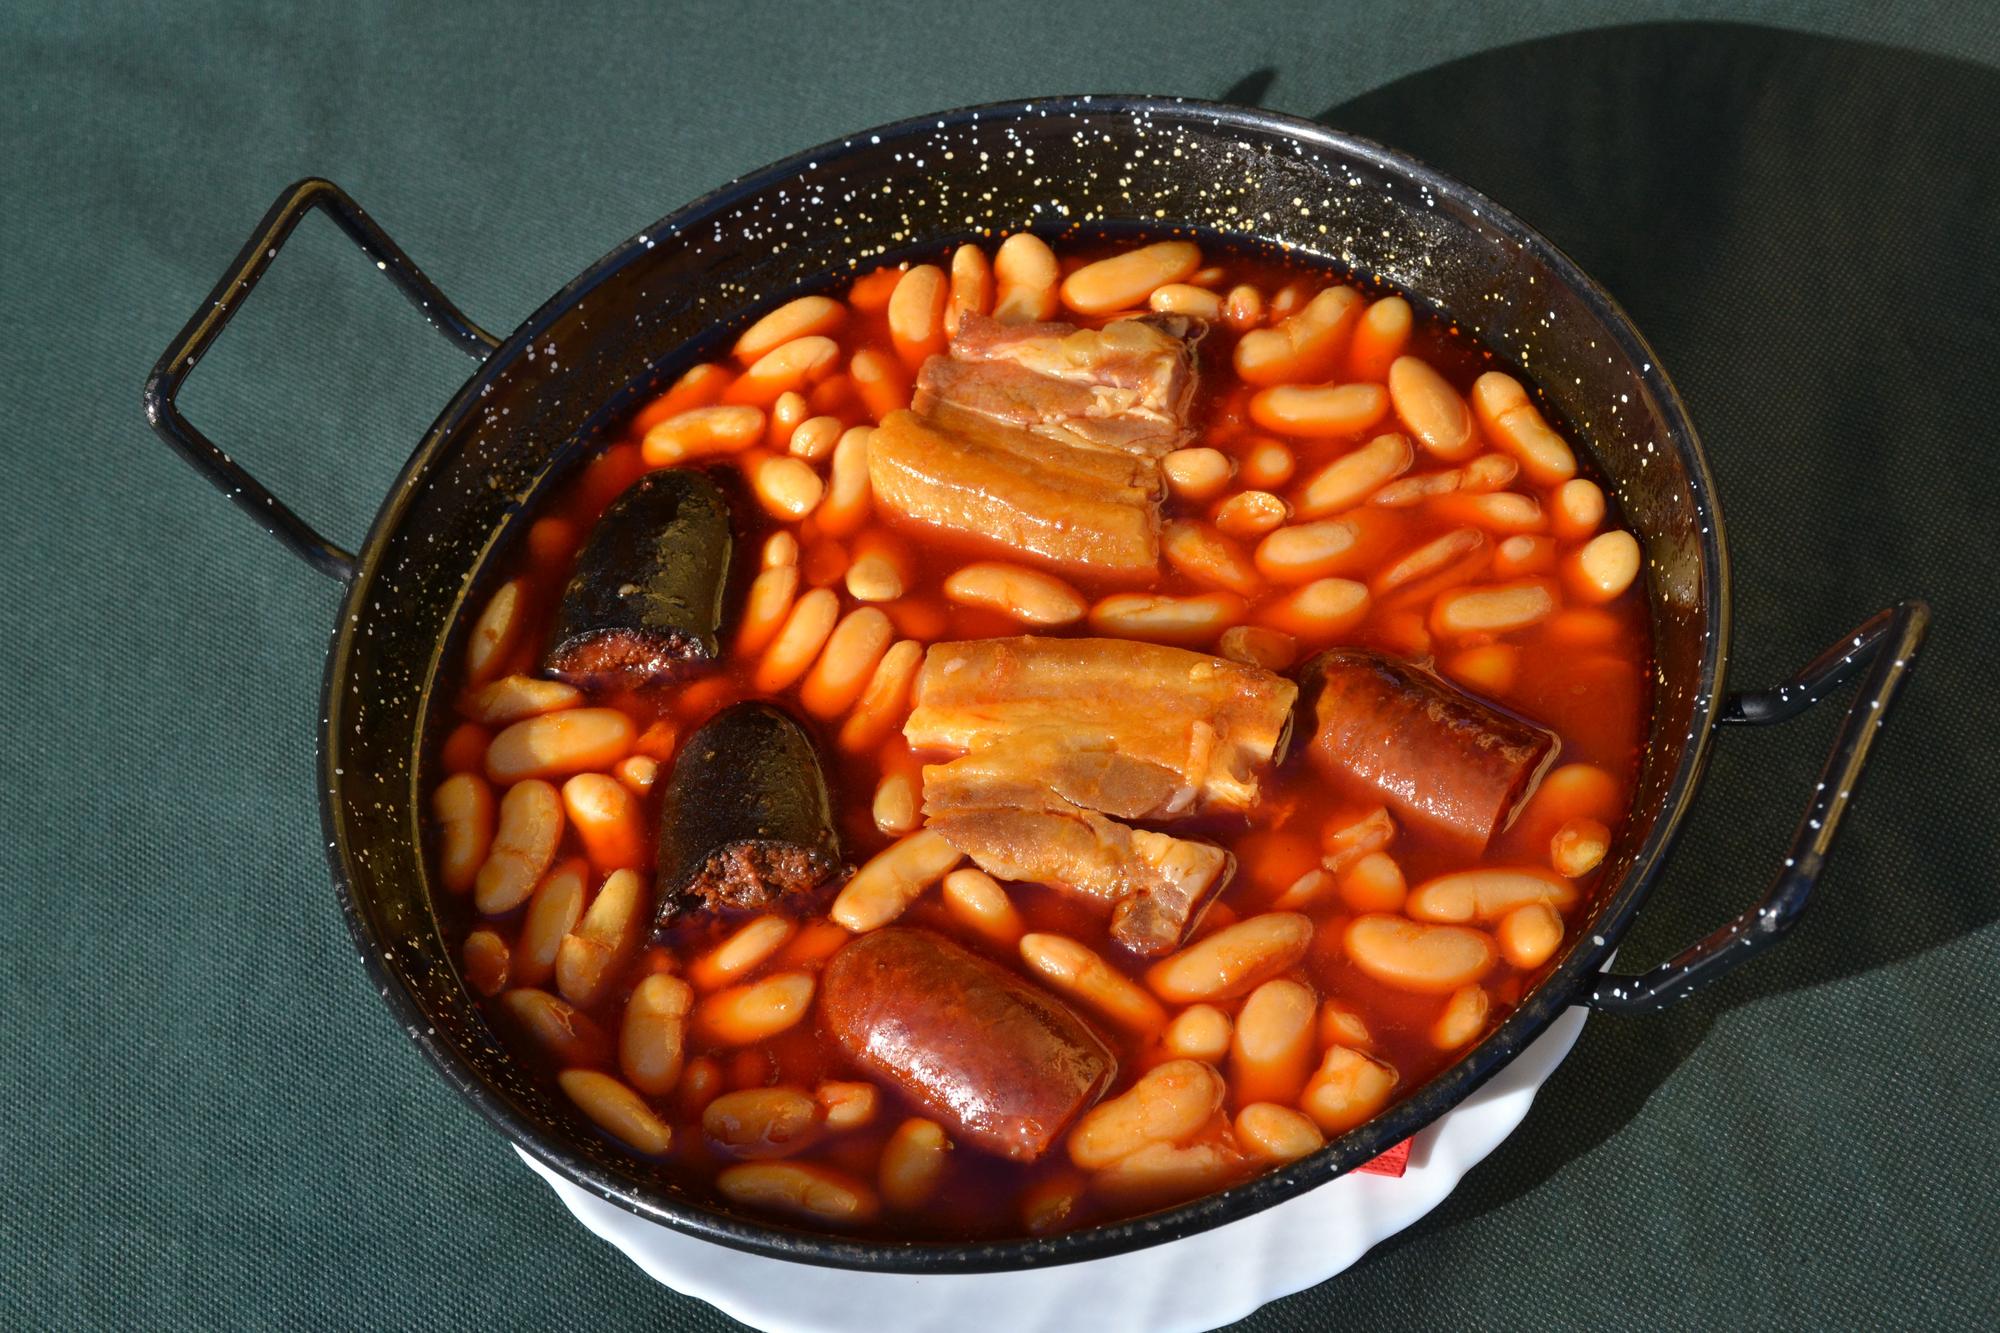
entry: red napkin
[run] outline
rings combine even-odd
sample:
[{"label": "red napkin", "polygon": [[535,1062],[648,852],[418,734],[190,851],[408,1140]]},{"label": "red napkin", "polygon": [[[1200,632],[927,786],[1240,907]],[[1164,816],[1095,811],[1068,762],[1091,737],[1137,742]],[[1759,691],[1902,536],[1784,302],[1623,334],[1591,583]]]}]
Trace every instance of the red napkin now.
[{"label": "red napkin", "polygon": [[1359,1172],[1399,1177],[1406,1173],[1412,1140],[1406,1139],[1373,1159],[1355,1168]]}]

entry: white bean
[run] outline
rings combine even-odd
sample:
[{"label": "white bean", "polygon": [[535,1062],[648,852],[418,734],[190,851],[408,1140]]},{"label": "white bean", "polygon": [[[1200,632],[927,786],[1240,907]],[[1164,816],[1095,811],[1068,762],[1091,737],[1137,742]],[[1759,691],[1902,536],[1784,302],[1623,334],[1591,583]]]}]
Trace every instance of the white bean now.
[{"label": "white bean", "polygon": [[1610,834],[1608,827],[1600,821],[1587,818],[1572,818],[1564,823],[1551,838],[1551,864],[1561,875],[1574,879],[1590,873],[1602,862],[1609,848]]},{"label": "white bean", "polygon": [[667,974],[658,973],[642,978],[627,1001],[619,1037],[619,1064],[629,1084],[648,1095],[662,1098],[673,1091],[682,1071],[687,1018],[693,1003],[693,992],[686,982]]},{"label": "white bean", "polygon": [[1503,917],[1496,928],[1496,938],[1503,957],[1513,966],[1526,971],[1539,967],[1551,957],[1562,942],[1564,931],[1563,919],[1550,904],[1536,902],[1523,905]]},{"label": "white bean", "polygon": [[1585,538],[1595,532],[1606,515],[1606,500],[1602,489],[1586,478],[1574,478],[1556,487],[1552,506],[1554,534],[1565,541]]},{"label": "white bean", "polygon": [[913,832],[919,827],[921,819],[915,778],[907,771],[893,771],[883,775],[877,784],[871,807],[871,817],[877,829],[886,834],[898,836]]},{"label": "white bean", "polygon": [[432,793],[432,809],[440,830],[440,876],[445,888],[458,894],[472,888],[491,848],[495,825],[495,803],[490,786],[476,773],[460,773],[444,779]]},{"label": "white bean", "polygon": [[782,1161],[741,1162],[722,1169],[715,1181],[720,1192],[734,1203],[790,1214],[822,1225],[851,1225],[872,1220],[879,1211],[879,1201],[866,1185],[830,1168],[809,1163]]},{"label": "white bean", "polygon": [[886,318],[894,347],[907,366],[916,369],[930,356],[943,351],[946,339],[945,324],[949,293],[949,283],[942,269],[932,264],[918,264],[905,271],[893,291],[886,310]]},{"label": "white bean", "polygon": [[1271,581],[1286,584],[1305,583],[1339,571],[1349,562],[1350,556],[1359,539],[1359,530],[1353,521],[1342,519],[1302,523],[1278,528],[1265,536],[1256,549],[1254,558],[1258,571]]},{"label": "white bean", "polygon": [[1230,496],[1219,504],[1213,512],[1215,528],[1231,537],[1247,541],[1263,537],[1288,521],[1292,515],[1291,505],[1270,490],[1246,489]]},{"label": "white bean", "polygon": [[588,864],[581,858],[570,858],[550,868],[534,889],[523,918],[512,961],[513,985],[539,988],[552,976],[561,941],[574,927],[582,913],[587,887]]},{"label": "white bean", "polygon": [[1487,867],[1449,873],[1430,879],[1410,893],[1404,909],[1415,920],[1444,924],[1496,921],[1524,903],[1543,902],[1563,912],[1574,906],[1578,897],[1576,887],[1566,879],[1532,867]]},{"label": "white bean", "polygon": [[992,610],[1024,624],[1047,627],[1067,626],[1083,618],[1089,606],[1074,588],[1055,576],[1012,563],[984,560],[960,568],[947,577],[942,588],[946,598],[959,604]]},{"label": "white bean", "polygon": [[1482,978],[1493,967],[1497,952],[1492,938],[1479,930],[1457,925],[1432,925],[1384,914],[1370,914],[1353,918],[1342,937],[1347,956],[1365,973],[1384,985],[1415,992],[1447,992]]},{"label": "white bean", "polygon": [[693,1029],[697,1037],[710,1045],[733,1046],[752,1044],[791,1027],[807,1015],[816,986],[812,974],[804,972],[786,972],[718,992],[702,1000],[693,1013]]},{"label": "white bean", "polygon": [[1338,1135],[1359,1125],[1384,1108],[1399,1079],[1395,1068],[1351,1048],[1336,1045],[1327,1051],[1318,1070],[1313,1074],[1301,1099],[1301,1107],[1325,1134]]},{"label": "white bean", "polygon": [[1280,978],[1264,982],[1250,993],[1236,1019],[1229,1069],[1233,1089],[1238,1104],[1262,1101],[1288,1103],[1298,1097],[1310,1069],[1316,1031],[1316,998],[1310,988],[1296,981]]},{"label": "white bean", "polygon": [[572,932],[563,939],[556,954],[555,976],[558,990],[567,999],[585,1009],[594,1007],[616,980],[636,944],[647,889],[634,871],[622,868],[609,874]]},{"label": "white bean", "polygon": [[1540,623],[1555,612],[1558,602],[1548,581],[1532,579],[1512,583],[1456,588],[1439,595],[1429,617],[1431,631],[1444,637],[1459,637],[1474,634],[1505,634]]},{"label": "white bean", "polygon": [[947,873],[942,882],[941,893],[945,906],[954,919],[1004,948],[1015,949],[1024,932],[1023,921],[1003,888],[986,872],[970,867],[963,867]]},{"label": "white bean", "polygon": [[1180,596],[1148,593],[1115,593],[1101,599],[1090,608],[1088,618],[1092,629],[1103,635],[1197,648],[1214,642],[1222,631],[1240,622],[1247,609],[1243,597],[1230,591]]},{"label": "white bean", "polygon": [[533,780],[516,783],[500,801],[498,823],[487,858],[478,871],[474,883],[474,902],[479,911],[489,916],[506,913],[524,902],[553,860],[565,825],[560,793],[547,782]]},{"label": "white bean", "polygon": [[1223,310],[1222,298],[1212,291],[1186,283],[1169,283],[1154,289],[1148,300],[1149,307],[1157,312],[1179,314],[1210,321],[1220,320]]},{"label": "white bean", "polygon": [[899,917],[913,901],[963,859],[958,850],[938,834],[927,829],[905,837],[867,861],[843,887],[829,913],[834,921],[856,934],[875,929]]},{"label": "white bean", "polygon": [[1483,1031],[1491,1009],[1490,997],[1482,987],[1472,983],[1453,991],[1430,1031],[1431,1043],[1440,1049],[1454,1050],[1472,1043]]},{"label": "white bean", "polygon": [[566,1095],[598,1126],[628,1146],[646,1155],[657,1156],[668,1152],[672,1139],[671,1129],[635,1092],[610,1075],[588,1069],[567,1069],[558,1074],[558,1081]]},{"label": "white bean", "polygon": [[820,503],[825,493],[825,485],[807,462],[789,455],[775,455],[759,459],[751,470],[751,489],[761,507],[773,517],[783,521],[797,521],[809,515]]},{"label": "white bean", "polygon": [[860,697],[878,664],[894,640],[894,628],[884,611],[872,606],[862,606],[844,616],[827,637],[818,658],[800,686],[800,701],[807,712],[818,718],[830,719],[846,712]]},{"label": "white bean", "polygon": [[831,333],[845,321],[846,308],[839,302],[827,297],[814,295],[798,298],[766,314],[750,326],[738,339],[732,353],[744,365],[753,364],[775,349],[798,338]]},{"label": "white bean", "polygon": [[1057,259],[1047,243],[1029,233],[1017,233],[1006,238],[996,252],[993,262],[997,293],[993,311],[994,318],[1004,323],[1044,321],[1053,318],[1057,308],[1057,287],[1060,271]]},{"label": "white bean", "polygon": [[1227,1090],[1223,1079],[1212,1066],[1193,1060],[1171,1060],[1146,1072],[1124,1093],[1098,1105],[1081,1118],[1066,1140],[1071,1161],[1088,1170],[1100,1170],[1150,1143],[1182,1143],[1202,1129],[1221,1107]]},{"label": "white bean", "polygon": [[628,715],[616,708],[575,708],[525,718],[510,725],[495,736],[486,753],[486,775],[497,784],[519,783],[524,780],[564,777],[583,771],[606,771],[629,753],[636,734],[636,726]]},{"label": "white bean", "polygon": [[672,467],[691,459],[737,453],[760,441],[766,430],[766,414],[757,406],[739,404],[698,407],[672,416],[652,427],[642,441],[642,456],[649,467]]},{"label": "white bean", "polygon": [[1400,587],[1439,572],[1463,560],[1468,560],[1487,546],[1486,535],[1476,528],[1458,528],[1447,532],[1404,555],[1375,579],[1372,590],[1378,595],[1384,595]]},{"label": "white bean", "polygon": [[1486,372],[1472,386],[1472,407],[1482,430],[1496,444],[1515,456],[1530,479],[1543,486],[1558,485],[1576,474],[1575,456],[1566,442],[1550,428],[1519,382],[1500,372]]},{"label": "white bean", "polygon": [[819,1107],[814,1098],[794,1087],[758,1087],[722,1093],[707,1104],[700,1119],[706,1137],[733,1157],[759,1159],[788,1156],[807,1147],[818,1138],[820,1130]]},{"label": "white bean", "polygon": [[576,706],[584,699],[581,691],[563,682],[520,675],[510,675],[491,682],[474,691],[464,700],[461,711],[473,721],[489,726],[500,726],[528,717]]},{"label": "white bean", "polygon": [[1290,1107],[1269,1102],[1247,1104],[1237,1115],[1234,1124],[1237,1139],[1244,1147],[1269,1162],[1289,1162],[1309,1155],[1324,1145],[1324,1138],[1314,1121]]},{"label": "white bean", "polygon": [[1200,249],[1189,241],[1162,241],[1132,249],[1076,268],[1061,284],[1060,295],[1065,306],[1085,315],[1102,315],[1133,308],[1143,303],[1156,288],[1182,281],[1201,267]]},{"label": "white bean", "polygon": [[1389,414],[1390,394],[1381,385],[1366,383],[1318,386],[1278,385],[1258,391],[1248,403],[1251,419],[1264,429],[1296,437],[1322,439],[1354,436],[1378,424]]},{"label": "white bean", "polygon": [[1390,363],[1387,382],[1388,393],[1400,422],[1416,442],[1435,456],[1454,462],[1469,460],[1478,450],[1481,442],[1468,404],[1442,375],[1418,357],[1404,355]]},{"label": "white bean", "polygon": [[1323,518],[1360,504],[1388,481],[1408,470],[1415,457],[1409,438],[1398,432],[1386,432],[1318,470],[1300,488],[1293,503],[1297,513],[1306,519]]},{"label": "white bean", "polygon": [[1154,1142],[1097,1172],[1090,1181],[1093,1191],[1122,1209],[1138,1209],[1154,1207],[1220,1190],[1245,1167],[1241,1157],[1213,1143],[1199,1143],[1183,1146]]},{"label": "white bean", "polygon": [[1033,932],[1022,936],[1017,947],[1024,963],[1051,986],[1122,1027],[1146,1036],[1158,1031],[1166,1025],[1166,1013],[1154,999],[1086,946],[1065,936]]},{"label": "white bean", "polygon": [[930,1119],[912,1118],[898,1126],[884,1146],[878,1169],[878,1186],[881,1197],[891,1207],[903,1210],[917,1209],[929,1200],[941,1183],[952,1145],[941,1126]]},{"label": "white bean", "polygon": [[1303,957],[1312,937],[1312,922],[1302,914],[1271,912],[1244,919],[1207,936],[1155,964],[1146,973],[1147,986],[1164,999],[1181,1004],[1216,1000],[1242,994],[1291,967]]},{"label": "white bean", "polygon": [[1586,602],[1595,603],[1610,601],[1625,592],[1635,581],[1642,563],[1642,551],[1637,541],[1629,532],[1614,530],[1597,535],[1576,551],[1565,564],[1565,583],[1571,593]]},{"label": "white bean", "polygon": [[1203,446],[1173,450],[1160,461],[1169,488],[1176,497],[1191,502],[1204,502],[1218,496],[1228,484],[1234,472],[1234,462],[1219,450]]},{"label": "white bean", "polygon": [[1227,1013],[1213,1005],[1197,1004],[1182,1010],[1167,1027],[1162,1039],[1165,1049],[1174,1056],[1218,1064],[1228,1055],[1234,1036],[1233,1022]]},{"label": "white bean", "polygon": [[755,918],[739,928],[688,967],[690,980],[705,990],[713,990],[747,977],[772,958],[795,934],[798,923],[787,917],[775,914],[765,914]]},{"label": "white bean", "polygon": [[519,642],[526,628],[525,581],[517,579],[503,584],[495,590],[476,620],[468,637],[466,656],[468,684],[475,687],[489,679],[499,670]]}]

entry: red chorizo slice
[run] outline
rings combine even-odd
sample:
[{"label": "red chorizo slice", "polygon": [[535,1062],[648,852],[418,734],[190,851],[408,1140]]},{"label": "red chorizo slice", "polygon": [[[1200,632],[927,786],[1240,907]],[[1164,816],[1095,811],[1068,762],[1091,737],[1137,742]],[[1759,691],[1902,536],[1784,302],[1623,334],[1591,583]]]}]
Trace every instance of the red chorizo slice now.
[{"label": "red chorizo slice", "polygon": [[1315,727],[1308,751],[1323,771],[1352,778],[1379,794],[1397,813],[1448,831],[1481,849],[1506,826],[1557,754],[1559,740],[1553,733],[1466,694],[1414,664],[1364,650],[1338,649],[1323,653],[1307,665],[1303,678]]},{"label": "red chorizo slice", "polygon": [[1049,1149],[1078,1115],[1096,1101],[1116,1077],[1117,1059],[1082,1019],[1054,996],[932,932],[894,926],[862,935],[843,947],[826,965],[819,990],[822,1015],[833,1036],[854,1061],[891,1080],[954,1131],[954,1138],[1016,1161],[1033,1162]]}]

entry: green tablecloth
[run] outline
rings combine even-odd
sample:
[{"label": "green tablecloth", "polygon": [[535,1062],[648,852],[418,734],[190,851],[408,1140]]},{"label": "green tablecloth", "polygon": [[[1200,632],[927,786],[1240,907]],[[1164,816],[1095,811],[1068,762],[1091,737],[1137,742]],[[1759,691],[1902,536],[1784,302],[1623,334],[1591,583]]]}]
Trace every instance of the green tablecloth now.
[{"label": "green tablecloth", "polygon": [[[1489,191],[1568,248],[1625,302],[1677,376],[1709,444],[1737,565],[1739,684],[1772,682],[1867,612],[1909,593],[1933,599],[1939,627],[1810,917],[1784,948],[1692,1002],[1649,1021],[1593,1021],[1519,1133],[1431,1218],[1341,1278],[1263,1311],[1254,1327],[1970,1325],[2000,1308],[1992,1184],[2000,863],[1993,839],[2000,319],[2000,38],[1990,6],[1750,5],[1767,27],[1615,24],[1709,16],[1719,4],[1056,6],[640,7],[622,15],[554,5],[153,6],[12,4],[0,21],[0,280],[8,476],[0,533],[0,1083],[0,1326],[718,1328],[728,1321],[655,1285],[583,1230],[425,1065],[363,981],[322,866],[311,759],[320,664],[337,592],[244,522],[150,437],[137,410],[140,379],[282,183],[315,172],[342,181],[477,319],[504,330],[614,242],[725,178],[837,133],[946,105],[1055,91],[1152,90],[1264,103],[1396,143]],[[322,223],[312,223],[184,396],[188,413],[336,538],[357,539],[401,456],[467,370]],[[1655,960],[1751,900],[1773,868],[1834,724],[1830,706],[1782,730],[1723,737],[1699,810],[1624,959]]]}]

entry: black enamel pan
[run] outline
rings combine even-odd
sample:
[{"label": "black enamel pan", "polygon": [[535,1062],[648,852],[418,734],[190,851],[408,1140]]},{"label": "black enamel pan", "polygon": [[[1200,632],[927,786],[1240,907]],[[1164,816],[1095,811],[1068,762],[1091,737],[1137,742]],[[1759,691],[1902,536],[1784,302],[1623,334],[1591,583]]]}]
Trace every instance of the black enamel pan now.
[{"label": "black enamel pan", "polygon": [[[725,1244],[793,1260],[858,1268],[935,1272],[1002,1270],[1108,1255],[1217,1226],[1312,1188],[1379,1154],[1457,1105],[1573,1003],[1624,1016],[1668,1006],[1780,939],[1806,905],[1887,711],[1912,668],[1930,613],[1915,600],[1876,614],[1775,690],[1725,692],[1731,604],[1722,520],[1697,435],[1666,372],[1611,298],[1554,246],[1478,193],[1395,152],[1288,116],[1224,106],[1134,97],[1080,97],[982,107],[923,117],[823,145],[734,182],[655,223],[583,272],[503,341],[468,320],[345,193],[326,180],[305,180],[284,191],[145,385],[145,412],[160,436],[297,556],[347,586],[325,665],[318,761],[329,868],[359,952],[385,1002],[447,1080],[504,1134],[572,1181],[652,1220]],[[550,1088],[516,1065],[480,1015],[440,931],[421,815],[448,709],[437,683],[539,497],[566,478],[643,398],[772,303],[880,262],[1014,229],[1121,234],[1171,225],[1219,238],[1297,247],[1383,279],[1468,326],[1505,362],[1563,369],[1542,379],[1545,410],[1581,430],[1646,553],[1657,661],[1652,724],[1633,817],[1608,861],[1603,890],[1566,954],[1495,1032],[1401,1102],[1310,1157],[1226,1191],[1152,1215],[1044,1239],[972,1244],[859,1241],[786,1227],[698,1202],[601,1139]],[[322,209],[478,367],[417,445],[356,554],[325,540],[179,414],[175,395],[304,215]],[[1781,866],[1761,901],[1666,963],[1637,976],[1602,971],[1657,875],[1699,784],[1715,727],[1783,721],[1855,677],[1861,684]]]}]

